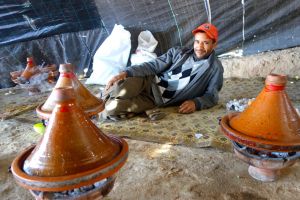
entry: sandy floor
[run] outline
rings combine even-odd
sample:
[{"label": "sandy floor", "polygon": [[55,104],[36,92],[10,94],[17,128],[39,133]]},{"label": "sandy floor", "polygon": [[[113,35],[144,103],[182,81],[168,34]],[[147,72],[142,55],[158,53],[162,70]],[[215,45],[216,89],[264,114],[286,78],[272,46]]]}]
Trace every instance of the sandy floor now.
[{"label": "sandy floor", "polygon": [[[227,200],[254,199],[258,200],[263,199],[282,199],[286,200],[291,199],[297,199],[300,194],[300,165],[299,163],[283,171],[278,181],[269,183],[263,183],[255,180],[248,175],[247,169],[247,165],[239,160],[230,152],[224,152],[213,149],[199,149],[177,146],[173,146],[166,144],[159,144],[130,140],[128,140],[130,148],[130,153],[128,161],[119,173],[114,189],[111,192],[105,199],[188,199],[222,199]],[[6,147],[1,145],[1,152],[7,150],[5,154],[1,156],[1,168],[0,181],[1,187],[0,191],[1,195],[1,199],[33,199],[29,192],[16,184],[11,174],[7,172],[7,168],[15,156],[17,149],[28,146],[36,135],[33,133],[24,132],[24,128],[14,128],[9,131],[1,125],[1,133],[6,135],[9,139]],[[22,142],[15,141],[22,138]]]},{"label": "sandy floor", "polygon": [[247,170],[247,165],[236,159],[233,154],[210,149],[197,149],[181,147],[177,147],[133,141],[129,143],[131,147],[131,154],[127,164],[120,174],[119,181],[114,190],[109,196],[112,199],[295,199],[300,193],[300,185],[299,181],[300,171],[300,164],[296,165],[283,173],[284,176],[278,181],[273,183],[261,183],[249,177]]},{"label": "sandy floor", "polygon": [[[278,181],[269,183],[263,183],[250,177],[247,171],[248,165],[237,159],[232,152],[226,152],[210,148],[195,148],[179,146],[174,146],[167,144],[161,144],[131,140],[127,140],[130,148],[130,152],[128,160],[124,167],[120,171],[114,188],[105,199],[126,199],[130,200],[135,199],[184,199],[188,200],[195,199],[221,199],[228,200],[253,199],[288,200],[297,199],[300,194],[300,163],[298,162],[293,166],[282,171]],[[27,200],[34,199],[28,191],[17,185],[12,175],[7,169],[19,151],[37,141],[40,135],[32,130],[33,121],[27,121],[21,117],[0,121],[0,164],[1,168],[0,173],[0,199],[23,200]]]},{"label": "sandy floor", "polygon": [[[173,146],[166,144],[160,144],[131,140],[127,140],[129,144],[130,150],[128,161],[119,173],[114,187],[110,194],[105,198],[113,200],[122,199],[134,200],[137,199],[160,199],[167,200],[180,199],[188,200],[195,199],[248,200],[260,200],[264,199],[277,200],[290,200],[299,199],[300,195],[300,162],[283,171],[278,181],[269,183],[264,183],[255,180],[249,176],[247,170],[249,166],[236,158],[232,152],[227,152],[210,148],[191,148],[179,146]],[[41,136],[32,130],[32,124],[35,122],[22,118],[12,118],[0,122],[0,200],[29,200],[33,198],[29,192],[16,184],[11,173],[7,170],[17,153],[37,140]],[[241,68],[244,63],[249,63],[244,70],[248,70],[252,60],[245,61],[246,58],[240,58],[240,60],[224,61],[228,69],[226,73],[232,75],[236,69],[229,69],[230,62],[236,63],[241,62],[236,68]],[[279,60],[281,59],[282,54],[271,53],[276,57],[269,58],[270,54],[258,58],[262,62],[267,60],[267,68],[279,62],[276,56],[280,55]],[[293,56],[294,58],[293,62],[299,63],[300,56],[294,56],[299,55],[299,49],[292,51],[288,50],[285,52],[286,56]],[[299,74],[299,67],[287,71],[294,76]],[[244,71],[238,73],[247,75],[253,75]],[[259,70],[250,72],[259,73]],[[280,65],[284,65],[283,61]]]}]

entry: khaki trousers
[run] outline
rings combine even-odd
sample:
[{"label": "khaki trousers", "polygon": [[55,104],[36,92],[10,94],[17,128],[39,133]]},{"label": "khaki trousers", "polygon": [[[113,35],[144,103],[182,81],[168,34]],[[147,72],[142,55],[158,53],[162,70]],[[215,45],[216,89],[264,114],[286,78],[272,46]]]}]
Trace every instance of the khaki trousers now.
[{"label": "khaki trousers", "polygon": [[106,113],[109,116],[113,116],[120,115],[128,113],[137,113],[135,114],[141,113],[149,109],[156,107],[155,103],[154,98],[151,91],[151,84],[154,76],[148,76],[146,77],[129,77],[124,80],[120,81],[114,85],[109,95],[110,95],[105,105]]}]

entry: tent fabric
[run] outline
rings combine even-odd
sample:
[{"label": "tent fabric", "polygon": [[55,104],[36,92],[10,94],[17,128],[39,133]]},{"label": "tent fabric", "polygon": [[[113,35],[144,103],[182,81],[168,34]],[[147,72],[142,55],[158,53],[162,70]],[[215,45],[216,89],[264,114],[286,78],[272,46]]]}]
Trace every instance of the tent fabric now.
[{"label": "tent fabric", "polygon": [[62,33],[75,32],[97,28],[101,25],[101,20],[94,1],[90,0],[63,1],[61,0],[20,0],[18,1],[0,1],[0,44],[1,46],[23,41],[32,40]]},{"label": "tent fabric", "polygon": [[[58,0],[32,0],[6,1],[0,0],[0,70],[1,74],[0,87],[7,87],[13,85],[9,78],[9,72],[25,67],[25,57],[31,55],[40,60],[47,60],[51,63],[71,62],[78,66],[76,71],[81,72],[85,67],[91,67],[92,57],[96,50],[111,32],[115,24],[121,24],[131,33],[132,51],[137,48],[137,39],[140,32],[146,30],[150,30],[158,42],[155,53],[159,55],[167,51],[172,46],[192,46],[193,42],[192,30],[200,24],[209,21],[216,25],[219,30],[219,42],[216,50],[217,54],[238,50],[244,55],[249,55],[262,52],[299,46],[300,42],[300,15],[300,1],[294,0],[186,0],[81,0],[66,1]],[[83,32],[89,36],[82,35]]]}]

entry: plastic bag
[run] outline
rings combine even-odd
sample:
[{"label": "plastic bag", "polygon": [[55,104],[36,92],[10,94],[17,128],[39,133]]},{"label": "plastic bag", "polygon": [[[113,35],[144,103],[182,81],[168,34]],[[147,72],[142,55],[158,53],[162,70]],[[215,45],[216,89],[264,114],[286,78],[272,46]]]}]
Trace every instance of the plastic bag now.
[{"label": "plastic bag", "polygon": [[111,33],[101,45],[97,50],[93,58],[93,71],[89,79],[87,79],[86,84],[98,84],[105,85],[112,77],[116,75],[120,72],[124,70],[127,64],[130,52],[131,47],[130,32],[124,29],[123,25],[115,25]]},{"label": "plastic bag", "polygon": [[146,30],[141,32],[138,37],[138,46],[135,53],[131,55],[131,65],[135,65],[150,61],[156,58],[158,56],[154,53],[153,53],[158,43],[150,31]]}]

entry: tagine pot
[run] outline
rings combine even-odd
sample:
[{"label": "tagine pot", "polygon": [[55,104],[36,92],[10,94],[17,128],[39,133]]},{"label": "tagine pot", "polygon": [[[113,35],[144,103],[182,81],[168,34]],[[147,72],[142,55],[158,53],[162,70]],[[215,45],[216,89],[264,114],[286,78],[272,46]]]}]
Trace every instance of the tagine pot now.
[{"label": "tagine pot", "polygon": [[[97,115],[100,112],[104,110],[104,102],[100,99],[94,96],[76,77],[76,76],[73,72],[73,68],[75,67],[71,64],[61,64],[59,68],[59,70],[60,74],[57,82],[54,88],[71,87],[73,87],[75,94],[77,104],[83,109],[86,114],[90,117]],[[54,109],[55,103],[55,93],[51,92],[51,93],[45,102],[37,107],[36,111],[38,116],[42,119],[46,120],[49,119],[53,109]]]},{"label": "tagine pot", "polygon": [[250,106],[240,113],[236,113],[235,115],[229,114],[223,117],[221,121],[221,131],[230,139],[249,147],[262,150],[284,152],[291,152],[300,151],[300,117],[291,102],[285,91],[286,80],[287,82],[286,76],[272,74],[267,76],[265,83],[265,87],[251,104]]},{"label": "tagine pot", "polygon": [[48,73],[48,77],[47,81],[52,84],[55,80],[58,74],[58,72],[56,68],[56,65],[52,64],[53,65],[47,65],[43,67],[37,67],[35,63],[33,57],[28,57],[27,60],[27,65],[25,69],[23,70],[10,72],[11,79],[14,83],[18,84],[22,84],[22,81],[28,81],[33,75],[41,73]]},{"label": "tagine pot", "polygon": [[33,76],[36,72],[37,74],[36,63],[34,61],[33,57],[27,57],[27,63],[26,67],[22,72],[20,76],[24,79],[27,80],[29,80],[31,76]]},{"label": "tagine pot", "polygon": [[[294,155],[299,156],[298,152],[300,151],[300,117],[291,102],[285,90],[287,79],[285,75],[271,74],[266,77],[265,86],[263,89],[253,102],[242,113],[230,113],[222,118],[220,124],[220,131],[234,143],[253,149],[260,151],[273,152],[285,152]],[[234,144],[234,149],[238,157],[252,166],[269,171],[270,176],[269,181],[276,179],[276,169],[271,173],[273,166],[277,166],[278,160],[270,159],[266,161],[266,159],[260,159],[254,155],[248,154],[244,157],[245,153],[241,152]],[[258,170],[250,166],[249,171],[250,175],[259,173],[263,174],[263,170]],[[281,166],[284,168],[291,165],[296,159],[291,159],[294,161]],[[261,165],[255,166],[253,163],[264,163]],[[268,176],[265,180],[268,181]],[[266,163],[270,166],[265,165]]]},{"label": "tagine pot", "polygon": [[93,191],[103,194],[113,186],[114,180],[114,176],[125,163],[128,156],[128,146],[125,140],[114,136],[107,136],[95,125],[77,104],[74,89],[72,88],[57,88],[52,91],[55,93],[55,106],[44,135],[36,146],[32,146],[26,149],[15,158],[12,164],[12,172],[17,183],[35,193],[39,192],[38,195],[43,194],[74,190],[82,187],[91,186],[95,183],[102,180],[107,180],[103,186]]}]

